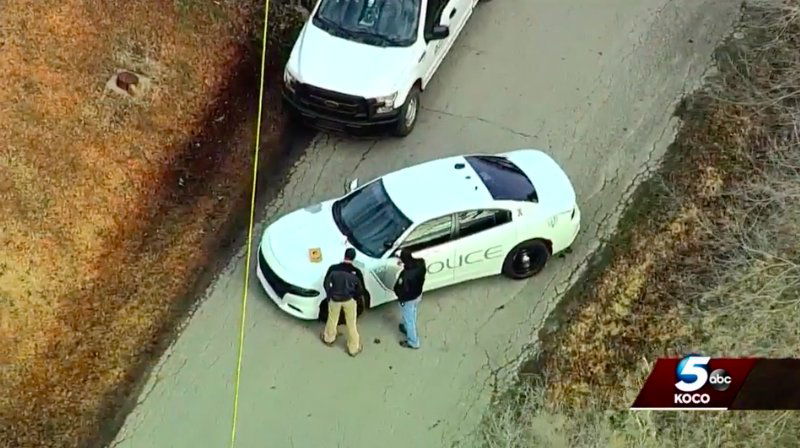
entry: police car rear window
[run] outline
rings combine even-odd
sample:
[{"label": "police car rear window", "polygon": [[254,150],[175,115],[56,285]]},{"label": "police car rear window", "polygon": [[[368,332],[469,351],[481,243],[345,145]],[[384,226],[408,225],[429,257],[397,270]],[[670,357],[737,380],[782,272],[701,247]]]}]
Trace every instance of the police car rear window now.
[{"label": "police car rear window", "polygon": [[532,183],[525,173],[513,163],[504,157],[480,155],[482,156],[465,156],[466,160],[477,173],[492,196],[496,200],[508,200],[538,202],[537,193]]}]

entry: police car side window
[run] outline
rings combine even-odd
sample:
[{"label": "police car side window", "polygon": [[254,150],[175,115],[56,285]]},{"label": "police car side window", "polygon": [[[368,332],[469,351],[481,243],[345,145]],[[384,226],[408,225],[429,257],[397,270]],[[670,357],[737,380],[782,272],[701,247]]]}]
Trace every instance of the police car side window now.
[{"label": "police car side window", "polygon": [[511,212],[507,210],[497,209],[490,209],[488,210],[474,210],[462,212],[458,214],[458,222],[459,226],[458,237],[461,238],[473,235],[478,233],[501,225],[511,221]]},{"label": "police car side window", "polygon": [[405,240],[401,246],[402,247],[411,249],[415,251],[424,249],[442,244],[451,240],[452,220],[450,215],[437,218],[421,224],[413,230]]}]

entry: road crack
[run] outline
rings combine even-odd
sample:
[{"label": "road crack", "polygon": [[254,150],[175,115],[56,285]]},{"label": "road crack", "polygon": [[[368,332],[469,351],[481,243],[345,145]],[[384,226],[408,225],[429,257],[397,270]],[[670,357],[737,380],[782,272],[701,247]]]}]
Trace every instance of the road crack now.
[{"label": "road crack", "polygon": [[368,156],[371,152],[378,144],[378,140],[374,140],[370,145],[364,152],[356,163],[348,176],[349,179],[352,179],[355,174],[362,163],[366,160]]},{"label": "road crack", "polygon": [[419,107],[423,110],[430,112],[452,117],[465,120],[475,120],[492,126],[513,134],[529,139],[537,138],[537,136],[520,131],[499,123],[477,116],[456,114],[447,111],[424,107]]},{"label": "road crack", "polygon": [[338,142],[333,145],[331,150],[328,156],[324,161],[320,169],[320,174],[316,178],[312,186],[311,195],[311,200],[315,200],[318,185],[327,169],[327,168],[335,154],[337,154]]}]

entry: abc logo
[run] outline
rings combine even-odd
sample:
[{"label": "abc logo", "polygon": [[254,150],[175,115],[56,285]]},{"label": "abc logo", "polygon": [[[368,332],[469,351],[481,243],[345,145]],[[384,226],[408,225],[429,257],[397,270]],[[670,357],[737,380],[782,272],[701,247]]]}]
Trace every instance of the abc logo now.
[{"label": "abc logo", "polygon": [[718,391],[725,391],[730,387],[732,379],[730,375],[725,370],[720,368],[721,369],[714,369],[709,376],[708,383],[710,383],[712,388]]},{"label": "abc logo", "polygon": [[683,392],[694,392],[700,390],[707,382],[715,391],[725,391],[730,387],[732,380],[731,376],[723,369],[715,369],[709,374],[707,369],[710,357],[695,355],[689,355],[682,359],[679,363],[676,370],[676,376],[679,381],[675,384],[676,388]]}]

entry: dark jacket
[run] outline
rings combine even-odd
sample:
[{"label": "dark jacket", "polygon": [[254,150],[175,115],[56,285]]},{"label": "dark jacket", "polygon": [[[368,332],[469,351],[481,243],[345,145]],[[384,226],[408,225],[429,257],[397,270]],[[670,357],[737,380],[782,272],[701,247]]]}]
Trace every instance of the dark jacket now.
[{"label": "dark jacket", "polygon": [[349,263],[341,262],[330,267],[327,272],[324,281],[324,286],[327,297],[333,301],[342,302],[352,299],[360,300],[364,298],[366,290],[362,273],[358,268]]},{"label": "dark jacket", "polygon": [[405,264],[394,287],[394,291],[401,303],[416,299],[421,296],[423,290],[426,272],[425,260],[416,257],[411,264]]}]

